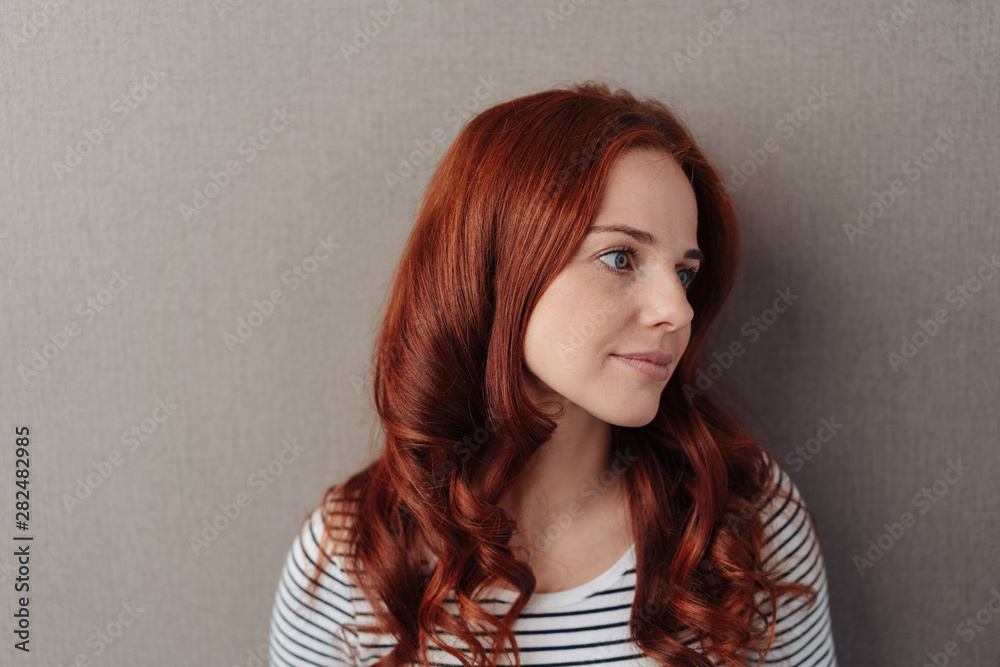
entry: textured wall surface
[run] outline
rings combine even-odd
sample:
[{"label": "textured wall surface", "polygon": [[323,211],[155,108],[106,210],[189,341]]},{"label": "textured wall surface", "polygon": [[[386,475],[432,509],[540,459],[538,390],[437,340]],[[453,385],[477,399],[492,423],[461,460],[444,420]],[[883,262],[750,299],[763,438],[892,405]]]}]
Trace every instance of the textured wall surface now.
[{"label": "textured wall surface", "polygon": [[[1000,388],[1000,242],[997,189],[1000,178],[1000,4],[988,2],[725,0],[706,2],[340,2],[4,0],[0,5],[0,520],[0,663],[15,665],[254,665],[265,645],[278,571],[300,521],[326,490],[377,453],[368,356],[388,283],[432,169],[467,117],[490,104],[562,84],[598,77],[675,107],[730,181],[746,235],[741,281],[712,343],[719,351],[740,340],[747,351],[715,376],[709,389],[732,401],[794,476],[817,520],[827,562],[834,630],[841,665],[921,665],[950,647],[952,664],[997,665],[1000,655],[1000,575],[998,408]],[[15,650],[17,547],[30,543],[30,654]],[[26,531],[15,527],[16,427],[30,428],[30,520]],[[794,299],[784,313],[768,312],[780,291]]]}]

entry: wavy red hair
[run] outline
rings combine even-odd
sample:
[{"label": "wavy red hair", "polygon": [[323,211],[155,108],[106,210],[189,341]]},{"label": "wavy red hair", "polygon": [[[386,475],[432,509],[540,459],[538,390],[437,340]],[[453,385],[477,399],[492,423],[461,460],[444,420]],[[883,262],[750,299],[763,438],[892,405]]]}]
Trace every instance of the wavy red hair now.
[{"label": "wavy red hair", "polygon": [[[758,499],[769,496],[772,482],[764,449],[743,431],[738,421],[704,394],[687,394],[709,329],[733,287],[741,253],[737,216],[721,177],[683,125],[663,103],[591,82],[520,97],[485,110],[463,128],[435,170],[393,279],[384,318],[373,353],[374,403],[386,439],[379,459],[328,490],[323,501],[326,514],[320,569],[331,546],[351,564],[350,573],[376,611],[374,625],[353,629],[396,636],[396,645],[377,665],[428,664],[426,648],[431,641],[468,665],[494,665],[508,645],[521,664],[512,626],[536,586],[532,570],[507,547],[517,524],[496,504],[504,491],[524,470],[557,425],[528,398],[522,369],[526,323],[542,292],[575,252],[600,204],[610,170],[624,151],[639,148],[661,149],[679,163],[694,189],[698,210],[697,241],[706,258],[688,294],[694,310],[690,343],[662,394],[657,416],[641,429],[612,426],[615,442],[638,456],[625,475],[632,532],[636,537],[637,582],[630,624],[631,639],[651,658],[673,665],[743,664],[752,649],[763,656],[772,643],[779,596],[816,595],[807,585],[780,581],[777,573],[763,571],[760,553],[763,530]],[[503,619],[487,613],[475,602],[479,591],[496,583],[521,592]],[[695,634],[705,648],[694,652],[677,638],[682,631]],[[470,648],[466,655],[441,639],[447,631]],[[454,618],[442,605],[451,590],[462,617]],[[771,614],[760,612],[760,595],[771,600]],[[488,653],[477,635],[485,635],[492,647]]]}]

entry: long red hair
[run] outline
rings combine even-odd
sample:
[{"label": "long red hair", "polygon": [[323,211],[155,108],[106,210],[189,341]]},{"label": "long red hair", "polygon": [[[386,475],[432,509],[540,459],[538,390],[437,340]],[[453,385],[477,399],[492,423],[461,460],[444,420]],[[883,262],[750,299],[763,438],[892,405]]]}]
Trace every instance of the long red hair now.
[{"label": "long red hair", "polygon": [[[687,296],[695,311],[689,343],[662,395],[658,414],[640,429],[611,426],[617,445],[638,457],[625,473],[632,533],[636,540],[637,582],[630,624],[631,639],[652,659],[675,665],[711,665],[707,652],[723,664],[742,665],[752,649],[764,656],[774,639],[775,611],[781,594],[816,596],[808,585],[779,581],[776,573],[763,571],[760,553],[763,530],[758,499],[767,496],[772,483],[764,449],[744,432],[737,421],[702,392],[688,393],[706,335],[733,287],[741,252],[737,216],[721,176],[667,106],[589,81],[575,86],[532,94],[491,107],[467,123],[443,157],[432,178],[393,279],[383,323],[374,350],[374,404],[386,438],[380,458],[327,491],[323,502],[326,518],[319,569],[332,546],[350,562],[350,573],[376,611],[374,625],[354,629],[396,636],[395,647],[375,665],[428,664],[426,648],[431,641],[466,664],[495,665],[509,644],[521,664],[512,625],[536,587],[531,569],[507,548],[517,523],[496,504],[557,426],[528,397],[522,368],[526,323],[542,292],[575,252],[597,211],[612,167],[626,149],[655,148],[673,156],[691,182],[698,206],[697,241],[706,258]],[[503,619],[488,613],[475,602],[481,587],[502,584],[521,592]],[[699,637],[706,653],[694,652],[677,638],[683,630]],[[444,631],[468,645],[471,659],[441,638]],[[453,618],[441,604],[452,590],[461,615]],[[760,594],[771,600],[769,615],[759,611]],[[429,552],[437,557],[433,568],[421,566]],[[487,637],[491,653],[479,642]]]}]

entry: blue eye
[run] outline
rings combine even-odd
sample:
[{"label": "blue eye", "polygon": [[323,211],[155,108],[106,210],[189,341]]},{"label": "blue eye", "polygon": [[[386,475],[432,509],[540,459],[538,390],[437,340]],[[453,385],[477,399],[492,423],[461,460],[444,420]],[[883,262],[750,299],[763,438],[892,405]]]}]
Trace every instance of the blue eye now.
[{"label": "blue eye", "polygon": [[684,281],[682,286],[687,290],[695,279],[699,269],[695,267],[691,267],[678,272],[682,275],[686,277],[686,281]]},{"label": "blue eye", "polygon": [[[626,257],[630,258],[633,262],[637,252],[635,248],[627,246],[610,250],[599,256],[603,268],[621,275],[630,272],[624,268],[631,262]],[[686,291],[694,280],[699,270],[699,267],[689,267],[679,271],[678,275],[682,276],[682,286]],[[613,264],[603,261],[604,257],[617,255],[614,260]]]},{"label": "blue eye", "polygon": [[602,258],[611,255],[617,255],[613,265],[608,264],[602,260],[601,261],[612,270],[621,273],[625,273],[624,268],[629,262],[626,255],[634,260],[636,253],[636,249],[629,247],[609,251],[599,256]]}]

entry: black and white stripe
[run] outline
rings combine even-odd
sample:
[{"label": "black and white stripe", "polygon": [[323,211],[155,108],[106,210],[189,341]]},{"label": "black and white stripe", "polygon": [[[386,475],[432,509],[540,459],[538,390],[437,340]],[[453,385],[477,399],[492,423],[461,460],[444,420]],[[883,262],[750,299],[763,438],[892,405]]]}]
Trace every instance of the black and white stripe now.
[{"label": "black and white stripe", "polygon": [[[275,595],[271,624],[270,657],[272,667],[324,667],[338,665],[370,665],[393,648],[393,637],[348,633],[342,626],[348,622],[363,625],[373,622],[372,610],[344,569],[344,561],[336,553],[323,571],[314,594],[307,593],[308,578],[315,570],[323,526],[323,508],[313,510],[289,550]],[[534,595],[513,626],[523,664],[568,667],[575,665],[655,665],[629,640],[628,625],[636,578],[634,547],[606,572],[586,584],[566,591]],[[803,582],[818,589],[816,605],[806,608],[802,598],[780,599],[774,643],[763,664],[770,666],[837,667],[830,621],[825,568],[816,534],[803,506],[773,496],[764,504],[765,540],[762,551],[765,566],[780,569],[783,580]],[[500,617],[517,593],[496,588],[482,604],[486,610]],[[789,476],[772,460],[772,467],[778,487],[801,503],[801,495]],[[434,646],[428,652],[432,665],[460,665],[453,656]],[[770,613],[770,601],[761,599],[759,606],[766,613]],[[457,616],[454,600],[448,599],[446,609]],[[684,643],[697,649],[698,642],[691,636]],[[508,665],[514,662],[508,649]]]}]

